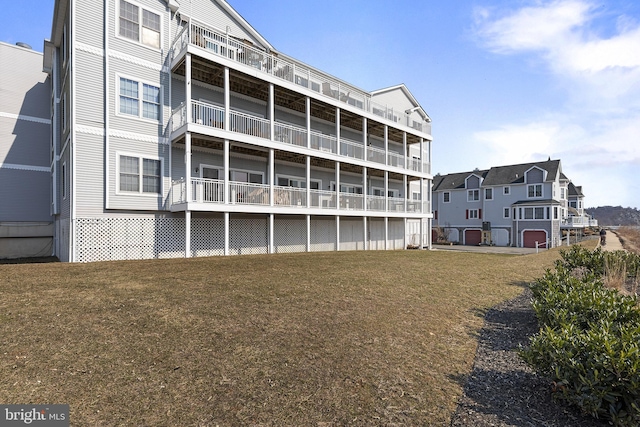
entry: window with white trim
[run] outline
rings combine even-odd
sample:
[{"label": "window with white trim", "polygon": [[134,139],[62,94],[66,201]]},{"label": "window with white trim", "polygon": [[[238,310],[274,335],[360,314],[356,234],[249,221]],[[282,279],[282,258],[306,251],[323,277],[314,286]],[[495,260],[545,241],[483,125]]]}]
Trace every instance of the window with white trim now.
[{"label": "window with white trim", "polygon": [[119,179],[118,188],[119,192],[145,194],[161,194],[162,161],[158,159],[132,155],[118,155],[118,177]]},{"label": "window with white trim", "polygon": [[259,184],[263,184],[263,180],[264,174],[259,172],[255,172],[240,170],[230,170],[230,180],[237,182]]},{"label": "window with white trim", "polygon": [[503,218],[508,219],[510,215],[510,210],[507,206],[506,208],[504,208],[503,214]]},{"label": "window with white trim", "polygon": [[443,195],[443,202],[445,203],[449,203],[450,201],[450,192],[444,192]]},{"label": "window with white trim", "polygon": [[[363,194],[363,189],[362,185],[350,184],[341,184],[340,187],[340,192],[342,193],[359,194]],[[331,191],[335,191],[335,182],[331,182]]]},{"label": "window with white trim", "polygon": [[505,195],[509,195],[510,193],[510,188],[509,186],[505,186],[504,188],[503,186],[503,194]]},{"label": "window with white trim", "polygon": [[473,189],[475,190],[468,190],[468,194],[467,201],[479,201],[480,199],[479,194],[479,190],[477,189]]},{"label": "window with white trim", "polygon": [[478,209],[470,209],[468,212],[468,218],[471,219],[478,219],[479,217],[479,213]]},{"label": "window with white trim", "polygon": [[118,35],[125,38],[142,44],[152,48],[159,49],[161,40],[161,20],[160,15],[126,0],[120,0],[119,5]]},{"label": "window with white trim", "polygon": [[527,186],[527,190],[528,198],[538,198],[543,197],[543,191],[542,184],[531,184]]},{"label": "window with white trim", "polygon": [[563,200],[566,198],[566,189],[563,187],[561,187],[560,192],[560,199]]},{"label": "window with white trim", "polygon": [[161,104],[160,87],[151,84],[120,76],[118,79],[118,88],[119,94],[118,103],[119,105],[118,110],[120,114],[128,115],[156,121],[160,121],[160,106]]},{"label": "window with white trim", "polygon": [[[522,219],[529,220],[540,220],[549,219],[545,217],[545,208],[543,207],[525,207],[524,209],[523,207],[524,218]],[[548,214],[548,209],[547,211],[547,216]]]},{"label": "window with white trim", "polygon": [[486,188],[485,191],[485,200],[493,200],[493,189],[491,188]]},{"label": "window with white trim", "polygon": [[[302,188],[306,188],[306,180],[301,178],[285,176],[277,176],[277,185],[280,186]],[[321,188],[321,180],[315,180],[311,179],[310,189],[317,190]]]}]

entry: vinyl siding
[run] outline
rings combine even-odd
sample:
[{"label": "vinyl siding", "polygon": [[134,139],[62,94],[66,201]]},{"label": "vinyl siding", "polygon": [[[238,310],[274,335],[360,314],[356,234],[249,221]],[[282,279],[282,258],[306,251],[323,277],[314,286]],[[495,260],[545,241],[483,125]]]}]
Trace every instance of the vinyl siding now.
[{"label": "vinyl siding", "polygon": [[82,179],[77,179],[75,192],[76,202],[76,214],[78,217],[101,214],[103,211],[104,200],[103,192],[104,185],[103,162],[103,137],[96,135],[80,134],[79,132],[76,136],[76,174]]},{"label": "vinyl siding", "polygon": [[192,16],[201,22],[209,26],[216,28],[222,32],[226,31],[227,25],[230,29],[230,34],[238,38],[250,40],[253,44],[258,44],[257,40],[244,30],[239,22],[235,20],[213,0],[192,0],[191,4],[186,4],[179,10],[188,16],[193,11]]},{"label": "vinyl siding", "polygon": [[76,4],[76,17],[82,17],[82,19],[76,19],[76,42],[83,43],[98,48],[103,48],[104,21],[103,17],[104,9],[103,1],[79,1],[74,4]]},{"label": "vinyl siding", "polygon": [[50,166],[49,150],[50,144],[50,126],[47,124],[37,123],[24,120],[18,120],[10,118],[0,117],[0,135],[2,135],[0,142],[0,163],[48,167]]},{"label": "vinyl siding", "polygon": [[110,51],[120,52],[143,61],[147,61],[159,66],[164,63],[164,57],[163,52],[167,52],[175,35],[170,34],[170,14],[166,12],[166,3],[162,0],[127,0],[161,16],[162,25],[161,32],[161,49],[157,50],[146,46],[132,40],[118,36],[118,20],[119,0],[111,0],[112,2],[109,9],[109,13],[112,18],[109,21],[109,47]]},{"label": "vinyl siding", "polygon": [[76,74],[76,101],[82,108],[76,108],[76,116],[77,124],[102,128],[104,127],[104,115],[103,111],[104,105],[103,61],[102,57],[79,51],[78,50],[75,57],[77,69],[82,70],[92,70],[92,72],[80,72]]},{"label": "vinyl siding", "polygon": [[50,213],[50,201],[49,184],[50,174],[47,172],[29,171],[3,168],[0,168],[0,198],[3,202],[3,207],[0,211],[0,222],[4,221],[19,222],[28,222],[53,221]]},{"label": "vinyl siding", "polygon": [[0,103],[0,112],[24,115],[46,119],[50,119],[49,107],[50,91],[51,87],[47,74],[42,72],[42,66],[43,58],[42,54],[34,51],[6,44],[0,42],[0,86],[1,90]]},{"label": "vinyl siding", "polygon": [[[169,146],[146,142],[136,141],[117,137],[111,137],[109,149],[109,179],[110,209],[141,210],[162,210],[166,208],[166,200],[170,190],[169,169]],[[163,194],[159,197],[143,194],[138,195],[132,194],[117,194],[117,153],[127,154],[153,158],[159,158],[163,160],[162,181],[162,187]]]}]

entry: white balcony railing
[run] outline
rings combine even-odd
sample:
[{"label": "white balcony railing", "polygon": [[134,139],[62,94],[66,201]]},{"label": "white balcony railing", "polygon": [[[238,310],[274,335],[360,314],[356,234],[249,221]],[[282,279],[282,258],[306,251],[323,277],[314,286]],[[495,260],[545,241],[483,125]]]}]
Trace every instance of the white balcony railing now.
[{"label": "white balcony railing", "polygon": [[252,136],[261,138],[270,139],[270,121],[252,115],[234,111],[230,111],[230,130]]},{"label": "white balcony railing", "polygon": [[361,143],[343,138],[340,138],[340,155],[357,159],[364,160],[364,145]]},{"label": "white balcony railing", "polygon": [[195,123],[222,129],[224,126],[224,108],[192,100],[191,104],[192,106],[192,121]]},{"label": "white balcony railing", "polygon": [[[374,212],[405,212],[405,204],[407,213],[421,213],[420,209],[424,209],[422,213],[428,213],[430,208],[429,202],[412,201],[401,198],[387,198],[379,196],[357,194],[342,192],[338,196],[335,191],[310,189],[284,186],[274,186],[273,204],[277,207],[300,208],[335,209],[338,205],[340,209],[354,211],[364,211],[364,204],[366,200],[366,210]],[[224,190],[225,184],[224,180],[200,178],[191,178],[189,193],[187,189],[186,180],[182,178],[172,182],[170,198],[172,204],[176,205],[185,203],[220,204],[225,204]],[[270,206],[270,185],[229,181],[229,194],[228,203],[249,205]]]},{"label": "white balcony railing", "polygon": [[375,147],[371,146],[367,146],[367,160],[381,164],[385,164],[385,151],[382,149]]},{"label": "white balcony railing", "polygon": [[335,136],[323,134],[315,131],[310,131],[311,141],[311,148],[316,150],[328,152],[336,154],[337,152],[337,140]]},{"label": "white balcony railing", "polygon": [[391,152],[392,151],[388,152],[388,165],[405,169],[405,157],[399,153]]},{"label": "white balcony railing", "polygon": [[369,112],[389,121],[407,126],[422,132],[431,133],[431,124],[419,118],[415,112],[408,112],[401,108],[380,104],[373,102],[370,94],[361,90],[354,86],[325,74],[291,58],[265,52],[229,34],[210,28],[206,25],[193,21],[179,33],[172,46],[172,53],[174,57],[180,52],[184,50],[188,44],[194,45],[216,55],[229,59],[253,68],[259,71],[296,84],[314,91],[325,96],[344,102],[359,109]]},{"label": "white balcony railing", "polygon": [[295,126],[279,123],[275,123],[275,140],[277,141],[299,146],[307,146],[307,133],[306,129]]}]

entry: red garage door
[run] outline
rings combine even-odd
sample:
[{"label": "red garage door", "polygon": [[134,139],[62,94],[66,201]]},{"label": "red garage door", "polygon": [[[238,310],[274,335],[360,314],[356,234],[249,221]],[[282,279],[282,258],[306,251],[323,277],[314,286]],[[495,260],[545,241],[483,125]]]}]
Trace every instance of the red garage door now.
[{"label": "red garage door", "polygon": [[466,230],[465,233],[465,245],[479,245],[481,242],[482,234],[481,230]]},{"label": "red garage door", "polygon": [[531,248],[536,248],[536,240],[540,246],[537,247],[546,248],[546,233],[543,231],[525,231],[523,241],[524,239],[524,247]]}]

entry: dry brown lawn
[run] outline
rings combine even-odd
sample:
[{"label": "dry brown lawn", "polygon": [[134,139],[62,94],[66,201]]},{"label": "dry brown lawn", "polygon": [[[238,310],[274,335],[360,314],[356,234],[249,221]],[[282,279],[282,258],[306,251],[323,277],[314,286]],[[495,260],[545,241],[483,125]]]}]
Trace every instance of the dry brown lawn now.
[{"label": "dry brown lawn", "polygon": [[0,403],[70,403],[72,425],[137,426],[238,426],[447,425],[471,368],[484,313],[492,306],[520,293],[524,284],[541,275],[559,255],[556,249],[535,255],[513,256],[437,251],[349,252],[70,264],[0,265]]},{"label": "dry brown lawn", "polygon": [[615,231],[618,236],[619,236],[622,241],[624,248],[631,252],[636,252],[634,253],[640,254],[640,228],[636,227],[621,227]]}]

